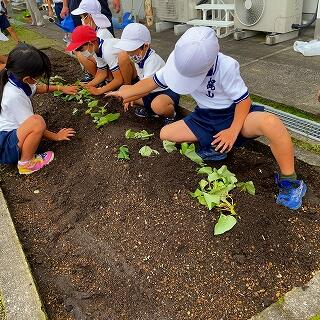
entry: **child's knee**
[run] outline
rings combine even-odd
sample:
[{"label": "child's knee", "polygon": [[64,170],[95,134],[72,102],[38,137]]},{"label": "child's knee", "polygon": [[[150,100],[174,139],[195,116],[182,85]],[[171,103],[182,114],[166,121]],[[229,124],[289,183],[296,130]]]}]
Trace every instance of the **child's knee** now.
[{"label": "child's knee", "polygon": [[262,122],[261,124],[264,130],[275,130],[280,128],[284,126],[280,118],[273,114],[269,113],[266,112]]},{"label": "child's knee", "polygon": [[163,140],[170,140],[169,137],[169,133],[168,126],[169,126],[171,125],[167,125],[163,127],[160,131],[160,139]]},{"label": "child's knee", "polygon": [[131,63],[131,61],[128,54],[125,52],[123,51],[118,54],[118,59],[119,65],[122,64],[127,63]]},{"label": "child's knee", "polygon": [[33,128],[37,131],[42,132],[46,130],[46,125],[45,121],[41,115],[35,114],[36,115],[32,115],[28,120],[32,122],[32,124]]}]

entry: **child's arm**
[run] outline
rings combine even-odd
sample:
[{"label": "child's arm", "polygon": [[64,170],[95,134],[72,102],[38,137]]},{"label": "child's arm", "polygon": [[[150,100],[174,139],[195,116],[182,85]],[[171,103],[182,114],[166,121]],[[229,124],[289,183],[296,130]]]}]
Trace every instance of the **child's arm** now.
[{"label": "child's arm", "polygon": [[88,91],[92,94],[95,95],[100,95],[107,92],[118,89],[123,83],[123,80],[122,75],[119,69],[116,71],[112,72],[113,80],[106,85],[100,88],[90,87],[92,86],[87,86]]},{"label": "child's arm", "polygon": [[146,95],[155,89],[159,87],[158,86],[151,77],[140,81],[134,85],[130,86],[127,86],[127,87],[119,91],[113,92],[108,93],[107,96],[117,96],[122,98],[124,102],[125,103],[126,103],[137,100],[137,99]]},{"label": "child's arm", "polygon": [[73,137],[75,134],[76,133],[74,129],[70,128],[64,128],[55,133],[54,132],[47,130],[44,131],[43,137],[49,140],[54,141],[60,141],[67,140],[69,141],[71,137]]},{"label": "child's arm", "polygon": [[215,151],[225,152],[229,152],[232,148],[243,126],[245,120],[249,112],[251,105],[251,101],[250,96],[236,105],[234,117],[233,121],[231,125],[228,129],[223,130],[214,136],[214,139],[211,144],[215,146]]},{"label": "child's arm", "polygon": [[100,69],[98,68],[95,76],[94,79],[87,83],[82,83],[82,86],[86,88],[93,87],[94,87],[99,84],[106,79],[108,75],[108,71],[104,69]]},{"label": "child's arm", "polygon": [[37,85],[36,93],[40,94],[45,93],[57,91],[61,91],[66,94],[76,94],[78,89],[78,87],[76,86],[70,86],[52,85],[48,85],[50,86],[44,85]]}]

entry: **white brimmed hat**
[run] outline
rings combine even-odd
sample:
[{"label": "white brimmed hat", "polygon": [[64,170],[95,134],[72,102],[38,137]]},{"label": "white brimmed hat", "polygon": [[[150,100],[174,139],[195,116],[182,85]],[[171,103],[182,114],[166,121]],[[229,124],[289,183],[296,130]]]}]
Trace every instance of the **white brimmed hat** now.
[{"label": "white brimmed hat", "polygon": [[109,20],[106,16],[101,13],[101,6],[98,0],[82,0],[80,3],[79,7],[71,12],[72,15],[79,15],[87,13],[90,14],[96,25],[100,28],[107,28],[111,26],[111,24]]},{"label": "white brimmed hat", "polygon": [[151,37],[150,32],[146,26],[142,24],[138,23],[129,23],[124,29],[121,36],[121,40],[115,45],[115,47],[124,51],[133,51],[137,49],[146,43],[151,43]]},{"label": "white brimmed hat", "polygon": [[169,57],[164,68],[164,79],[169,88],[180,94],[189,94],[196,90],[201,84],[205,78],[208,72],[215,62],[219,51],[219,43],[215,32],[212,28],[206,27],[192,27],[185,32],[177,42],[174,50]]}]

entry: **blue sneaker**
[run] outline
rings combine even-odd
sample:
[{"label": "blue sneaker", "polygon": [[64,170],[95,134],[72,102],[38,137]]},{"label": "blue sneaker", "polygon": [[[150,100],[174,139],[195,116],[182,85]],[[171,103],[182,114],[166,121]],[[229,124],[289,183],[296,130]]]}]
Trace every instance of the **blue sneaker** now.
[{"label": "blue sneaker", "polygon": [[306,194],[307,188],[306,184],[301,180],[290,180],[280,179],[279,174],[275,174],[275,180],[277,184],[279,189],[279,193],[276,199],[276,203],[285,206],[290,209],[295,210],[300,208],[302,204],[302,199],[305,194]]},{"label": "blue sneaker", "polygon": [[141,108],[136,108],[134,112],[135,112],[135,115],[142,118],[146,118],[151,117],[157,118],[160,116],[156,115],[158,114],[152,113],[149,111],[144,107],[139,107]]},{"label": "blue sneaker", "polygon": [[227,158],[227,153],[221,153],[217,151],[212,147],[202,148],[201,147],[195,152],[205,161],[219,161],[223,160]]}]

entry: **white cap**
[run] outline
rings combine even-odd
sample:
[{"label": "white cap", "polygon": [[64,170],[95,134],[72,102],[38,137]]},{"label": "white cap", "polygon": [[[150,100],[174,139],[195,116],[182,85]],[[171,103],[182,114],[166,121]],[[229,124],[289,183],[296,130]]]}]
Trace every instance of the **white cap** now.
[{"label": "white cap", "polygon": [[101,6],[98,0],[82,0],[80,3],[79,7],[71,12],[72,15],[79,15],[87,13],[90,14],[96,25],[100,28],[107,28],[111,26],[111,24],[109,20],[106,16],[101,13]]},{"label": "white cap", "polygon": [[121,40],[115,45],[115,47],[124,51],[133,51],[137,49],[146,43],[151,43],[151,37],[150,32],[146,26],[142,24],[138,23],[129,23],[124,29],[121,36]]},{"label": "white cap", "polygon": [[9,40],[8,37],[6,37],[0,30],[0,41],[8,41]]},{"label": "white cap", "polygon": [[212,28],[206,27],[192,27],[185,32],[177,42],[174,50],[169,57],[163,71],[164,79],[169,88],[180,94],[189,94],[196,90],[201,84],[205,78],[208,72],[215,62],[219,51],[219,43],[215,32]]}]

